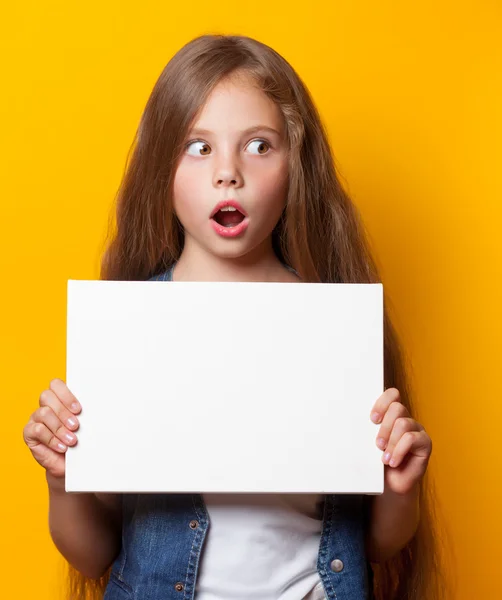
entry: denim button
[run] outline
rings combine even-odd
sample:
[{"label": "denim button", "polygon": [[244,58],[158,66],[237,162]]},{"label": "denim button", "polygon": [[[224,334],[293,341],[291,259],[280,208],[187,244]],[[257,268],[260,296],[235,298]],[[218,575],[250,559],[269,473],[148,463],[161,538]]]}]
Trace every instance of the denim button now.
[{"label": "denim button", "polygon": [[196,520],[192,520],[191,522],[190,520],[189,527],[192,529],[197,529],[199,526],[199,522]]},{"label": "denim button", "polygon": [[335,572],[340,572],[343,570],[344,566],[343,562],[339,559],[335,559],[331,562],[330,566],[331,570]]},{"label": "denim button", "polygon": [[176,591],[181,592],[184,590],[184,584],[180,582],[177,582],[174,587]]}]

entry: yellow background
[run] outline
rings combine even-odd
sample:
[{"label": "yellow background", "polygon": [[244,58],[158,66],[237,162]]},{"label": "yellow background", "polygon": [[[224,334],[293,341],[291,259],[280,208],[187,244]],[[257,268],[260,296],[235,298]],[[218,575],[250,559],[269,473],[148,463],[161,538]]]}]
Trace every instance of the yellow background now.
[{"label": "yellow background", "polygon": [[22,441],[22,428],[37,406],[39,395],[53,377],[65,378],[66,279],[96,278],[109,213],[133,135],[149,93],[166,62],[185,43],[200,33],[235,33],[253,36],[277,49],[293,65],[312,92],[325,121],[345,184],[362,213],[404,341],[412,362],[421,418],[435,444],[430,468],[435,477],[445,520],[451,534],[457,562],[449,564],[459,600],[500,598],[500,555],[502,491],[500,450],[502,414],[500,385],[501,293],[501,115],[502,97],[501,4],[494,0],[401,2],[352,0],[295,4],[283,1],[166,3],[157,1],[68,2],[31,0],[3,8],[0,36],[2,92],[0,240],[1,294],[0,358],[2,401],[0,441],[2,445],[0,595],[4,598],[58,599],[60,559],[48,536],[46,479]]}]

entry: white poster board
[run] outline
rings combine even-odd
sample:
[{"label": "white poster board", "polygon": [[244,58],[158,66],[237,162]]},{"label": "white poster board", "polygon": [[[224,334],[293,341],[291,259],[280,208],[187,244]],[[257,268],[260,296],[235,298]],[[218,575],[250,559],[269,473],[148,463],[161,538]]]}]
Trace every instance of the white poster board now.
[{"label": "white poster board", "polygon": [[383,465],[375,440],[379,426],[370,421],[370,410],[383,391],[383,288],[381,284],[343,284],[123,281],[94,281],[68,280],[66,384],[82,404],[77,444],[66,453],[66,491],[157,492],[383,493]]}]

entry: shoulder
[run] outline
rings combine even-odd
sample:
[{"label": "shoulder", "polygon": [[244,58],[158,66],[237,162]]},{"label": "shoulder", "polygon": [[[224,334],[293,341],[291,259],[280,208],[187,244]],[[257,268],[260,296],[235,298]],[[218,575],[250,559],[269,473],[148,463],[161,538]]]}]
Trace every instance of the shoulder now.
[{"label": "shoulder", "polygon": [[155,275],[147,280],[148,281],[170,281],[171,279],[170,275],[171,273],[171,269],[168,269],[168,270]]}]

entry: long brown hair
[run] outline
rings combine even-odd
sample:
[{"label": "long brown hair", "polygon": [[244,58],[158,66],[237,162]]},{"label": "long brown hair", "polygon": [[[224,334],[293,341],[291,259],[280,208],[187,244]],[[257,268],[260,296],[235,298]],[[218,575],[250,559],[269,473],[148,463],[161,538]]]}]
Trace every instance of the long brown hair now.
[{"label": "long brown hair", "polygon": [[[184,240],[183,231],[173,209],[172,186],[176,168],[188,130],[214,86],[226,78],[244,74],[251,78],[281,109],[286,125],[289,154],[289,184],[286,205],[282,216],[273,233],[274,248],[280,258],[295,269],[304,282],[373,283],[381,281],[358,211],[341,185],[325,129],[308,90],[289,63],[267,45],[246,36],[204,35],[191,41],[178,51],[165,67],[151,93],[140,122],[117,197],[116,222],[102,260],[101,280],[144,280],[167,269],[180,257]],[[438,522],[433,513],[436,504],[428,472],[421,482],[420,493],[421,520],[415,536],[396,556],[382,564],[372,564],[375,599],[380,600],[433,600],[445,597],[446,581],[442,576]],[[384,309],[384,382],[386,388],[395,387],[401,392],[401,400],[413,417],[417,418],[411,399],[410,380],[405,367],[405,357],[389,315],[389,302],[386,297]],[[110,572],[99,582],[91,583],[70,567],[71,599],[100,598]],[[366,497],[368,510],[372,497]]]}]

